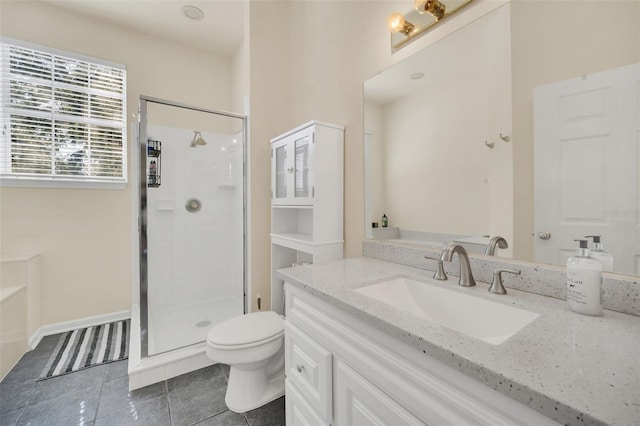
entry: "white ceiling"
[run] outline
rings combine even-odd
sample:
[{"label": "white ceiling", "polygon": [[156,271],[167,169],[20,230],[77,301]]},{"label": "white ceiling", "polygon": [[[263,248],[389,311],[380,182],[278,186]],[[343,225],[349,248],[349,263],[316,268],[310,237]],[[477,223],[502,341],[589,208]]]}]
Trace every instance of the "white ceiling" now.
[{"label": "white ceiling", "polygon": [[[183,44],[202,49],[225,56],[230,56],[241,46],[243,39],[244,7],[247,0],[80,0],[39,0],[45,3],[63,8],[113,24],[132,29],[148,34],[173,40]],[[185,5],[192,5],[201,9],[205,16],[201,21],[191,20],[182,15],[181,8]]]}]

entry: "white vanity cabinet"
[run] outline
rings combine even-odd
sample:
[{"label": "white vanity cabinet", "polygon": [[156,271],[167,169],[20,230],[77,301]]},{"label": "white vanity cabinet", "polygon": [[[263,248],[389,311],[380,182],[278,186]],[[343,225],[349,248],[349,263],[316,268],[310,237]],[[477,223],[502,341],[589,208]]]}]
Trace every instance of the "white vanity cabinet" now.
[{"label": "white vanity cabinet", "polygon": [[276,277],[275,271],[298,263],[340,259],[343,255],[343,187],[344,127],[316,121],[310,121],[271,140],[272,157],[271,172],[272,199],[271,220],[271,291],[272,311],[283,312],[282,281]]},{"label": "white vanity cabinet", "polygon": [[475,380],[379,330],[361,319],[291,284],[285,284],[286,298],[285,355],[287,425],[324,425],[347,426],[387,425],[558,425],[555,421]]}]

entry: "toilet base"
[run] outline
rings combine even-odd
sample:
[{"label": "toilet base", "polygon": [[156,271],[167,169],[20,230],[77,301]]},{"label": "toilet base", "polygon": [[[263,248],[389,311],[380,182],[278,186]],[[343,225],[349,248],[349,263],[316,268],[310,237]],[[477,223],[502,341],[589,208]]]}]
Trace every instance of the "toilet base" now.
[{"label": "toilet base", "polygon": [[[246,372],[235,370],[231,367],[229,382],[231,386],[227,388],[225,399],[225,403],[230,410],[237,413],[243,413],[260,407],[284,395],[285,381],[284,368],[264,383],[264,390],[247,398],[247,386],[251,383],[256,383],[252,380],[238,380],[232,381],[232,377],[235,373],[237,380],[239,375],[245,376]],[[234,382],[239,386],[232,386]]]}]

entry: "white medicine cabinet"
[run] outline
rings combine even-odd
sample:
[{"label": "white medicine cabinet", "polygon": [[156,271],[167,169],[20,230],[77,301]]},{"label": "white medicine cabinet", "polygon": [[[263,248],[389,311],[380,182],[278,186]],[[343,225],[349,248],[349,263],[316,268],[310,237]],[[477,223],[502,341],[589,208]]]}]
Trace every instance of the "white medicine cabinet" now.
[{"label": "white medicine cabinet", "polygon": [[271,294],[272,310],[283,313],[283,282],[274,275],[277,269],[326,260],[343,258],[343,186],[344,130],[342,126],[314,121],[310,121],[271,140],[271,178],[272,198],[271,221]]}]

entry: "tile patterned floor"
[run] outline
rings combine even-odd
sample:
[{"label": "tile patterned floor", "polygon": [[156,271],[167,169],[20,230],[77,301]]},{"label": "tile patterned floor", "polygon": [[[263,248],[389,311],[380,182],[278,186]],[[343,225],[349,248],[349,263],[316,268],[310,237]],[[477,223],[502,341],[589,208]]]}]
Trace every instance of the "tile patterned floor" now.
[{"label": "tile patterned floor", "polygon": [[221,364],[212,366],[130,392],[128,391],[127,360],[94,367],[40,382],[36,381],[58,341],[57,335],[44,337],[38,347],[25,355],[0,384],[0,426],[27,425],[35,426],[46,425],[84,425],[107,426],[143,425],[156,426],[281,426],[285,424],[284,397],[257,409],[243,414],[229,411],[224,401],[229,371],[227,366]]}]

